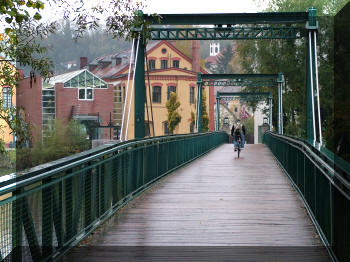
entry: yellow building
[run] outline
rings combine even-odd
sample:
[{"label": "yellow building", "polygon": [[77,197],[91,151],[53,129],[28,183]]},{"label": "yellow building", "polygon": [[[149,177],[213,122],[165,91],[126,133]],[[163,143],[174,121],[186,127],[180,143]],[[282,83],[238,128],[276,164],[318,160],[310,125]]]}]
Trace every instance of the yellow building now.
[{"label": "yellow building", "polygon": [[[147,103],[150,115],[150,104],[152,103],[153,111],[153,123],[151,117],[147,118],[147,108],[145,105],[145,116],[146,134],[148,134],[148,125],[153,137],[152,128],[154,125],[155,136],[159,136],[169,134],[167,126],[168,113],[165,105],[171,92],[176,92],[178,99],[181,105],[178,111],[182,117],[181,121],[173,133],[176,134],[181,134],[193,132],[194,128],[191,117],[191,112],[196,113],[196,98],[197,94],[196,85],[198,71],[206,73],[204,69],[200,68],[199,49],[199,45],[192,45],[192,59],[184,54],[167,41],[158,41],[148,45],[147,52],[148,66],[149,70],[145,75]],[[130,73],[129,88],[126,88],[128,80],[129,66],[129,58],[126,51],[125,53],[112,56],[105,56],[90,63],[89,67],[91,71],[105,80],[114,84],[114,115],[113,119],[115,124],[122,125],[122,113],[123,101],[126,101],[125,105],[125,109],[123,129],[122,133],[127,133],[128,139],[134,139],[134,101],[130,99],[132,92],[133,73]],[[205,88],[207,108],[209,111],[209,88]],[[123,55],[128,59],[123,61]],[[149,94],[149,86],[150,84],[151,96]],[[128,119],[129,114],[129,124],[127,124]],[[148,81],[148,74],[149,72],[149,84]],[[119,70],[114,69],[119,67]]]},{"label": "yellow building", "polygon": [[[10,108],[15,106],[16,102],[15,85],[11,85],[8,80],[9,75],[14,78],[16,77],[16,68],[9,62],[0,57],[2,60],[0,63],[0,101],[1,99],[0,105],[0,109],[1,115],[6,116]],[[6,147],[14,146],[14,137],[11,130],[8,125],[4,119],[0,117],[0,139],[5,142]],[[17,80],[13,79],[11,82],[15,82]]]}]

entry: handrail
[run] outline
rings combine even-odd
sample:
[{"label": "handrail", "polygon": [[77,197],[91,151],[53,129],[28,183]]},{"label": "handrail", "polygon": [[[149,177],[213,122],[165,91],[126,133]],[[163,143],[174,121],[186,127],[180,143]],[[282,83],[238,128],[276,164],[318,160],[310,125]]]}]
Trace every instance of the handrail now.
[{"label": "handrail", "polygon": [[21,172],[16,176],[14,176],[7,180],[0,183],[0,195],[2,192],[2,188],[10,184],[14,183],[18,183],[24,180],[35,179],[44,174],[50,174],[53,172],[57,172],[65,170],[70,168],[78,163],[85,162],[97,158],[103,154],[110,152],[110,153],[118,150],[122,150],[129,147],[137,145],[140,143],[152,143],[160,141],[168,141],[181,138],[187,138],[200,135],[205,135],[206,131],[202,133],[188,134],[171,135],[163,136],[152,137],[154,138],[135,139],[118,143],[118,144],[107,145],[103,145],[96,148],[92,149],[70,156],[66,157],[47,163],[37,166],[28,170],[21,174]]},{"label": "handrail", "polygon": [[348,250],[350,242],[350,229],[349,225],[350,217],[350,174],[344,165],[334,160],[335,158],[331,153],[324,149],[318,150],[304,140],[284,135],[280,135],[270,132],[266,132],[263,139],[264,143],[268,146],[278,162],[289,178],[304,202],[307,210],[311,218],[320,234],[321,238],[334,261],[350,261],[350,254]]},{"label": "handrail", "polygon": [[[20,176],[0,183],[0,260],[10,256],[13,261],[27,261],[29,255],[33,261],[56,260],[86,237],[104,221],[111,216],[122,206],[166,175],[227,141],[228,135],[224,132],[207,132],[203,133],[163,136],[145,139],[133,140],[114,145],[107,145],[37,167]],[[30,252],[24,252],[22,247],[27,248]]]}]

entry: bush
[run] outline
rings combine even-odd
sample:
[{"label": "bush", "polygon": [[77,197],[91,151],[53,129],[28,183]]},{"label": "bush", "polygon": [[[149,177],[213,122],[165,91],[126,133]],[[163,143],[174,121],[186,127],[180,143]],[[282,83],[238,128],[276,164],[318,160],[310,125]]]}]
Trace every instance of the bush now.
[{"label": "bush", "polygon": [[59,159],[85,150],[90,149],[90,141],[86,140],[87,133],[80,123],[75,120],[71,120],[68,124],[64,124],[64,122],[58,119],[53,121],[43,132],[43,138],[37,140],[32,148],[25,148],[17,151],[17,171],[21,170],[45,163]]}]

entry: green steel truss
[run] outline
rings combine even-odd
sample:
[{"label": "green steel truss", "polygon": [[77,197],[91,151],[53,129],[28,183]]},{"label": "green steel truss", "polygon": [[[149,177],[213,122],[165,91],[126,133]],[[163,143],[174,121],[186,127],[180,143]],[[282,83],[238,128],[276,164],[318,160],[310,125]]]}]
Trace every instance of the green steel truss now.
[{"label": "green steel truss", "polygon": [[270,131],[272,131],[272,92],[217,92],[216,97],[216,130],[220,129],[220,100],[229,101],[233,100],[238,97],[243,99],[246,101],[262,101],[266,100],[267,103],[268,101],[269,107],[269,121]]},{"label": "green steel truss", "polygon": [[[280,72],[277,74],[198,74],[198,85],[203,86],[234,86],[257,87],[278,87],[278,133],[283,135],[283,120],[282,91],[284,83],[284,75]],[[272,130],[272,95],[267,98],[266,96],[271,93],[260,93],[264,96],[259,95],[255,95],[255,96],[251,93],[223,93],[217,92],[217,99],[222,99],[226,101],[234,100],[233,96],[238,96],[242,97],[246,101],[259,101],[268,100],[270,107],[270,130]],[[197,116],[198,120],[201,116],[201,113],[202,112],[198,111]],[[217,115],[217,119],[219,119],[220,113],[218,110]],[[223,99],[221,94],[226,94]],[[217,101],[217,108],[219,107],[218,100]],[[201,92],[201,88],[198,88],[198,91]],[[217,121],[217,131],[219,124]]]},{"label": "green steel truss", "polygon": [[243,13],[211,14],[162,14],[154,16],[145,14],[143,17],[145,20],[154,25],[223,25],[248,24],[289,24],[306,23],[309,19],[309,12],[266,12],[264,13]]},{"label": "green steel truss", "polygon": [[228,40],[271,39],[297,39],[303,37],[305,29],[298,27],[228,27],[226,28],[151,28],[151,40]]},{"label": "green steel truss", "polygon": [[276,86],[277,84],[277,82],[273,80],[235,80],[231,79],[233,80],[206,80],[202,82],[203,84],[201,85],[206,86],[236,86],[255,87],[269,87]]},{"label": "green steel truss", "polygon": [[252,93],[246,92],[247,93],[242,92],[238,92],[236,93],[221,93],[217,95],[217,99],[219,99],[225,101],[230,101],[234,100],[238,98],[241,100],[248,101],[263,101],[268,100],[273,97],[271,92],[256,92]]},{"label": "green steel truss", "polygon": [[218,80],[223,79],[235,79],[239,80],[248,79],[278,79],[279,75],[280,74],[201,74],[201,79],[204,80],[210,80],[214,79]]},{"label": "green steel truss", "polygon": [[[317,36],[318,24],[315,8],[310,8],[305,12],[281,12],[217,14],[174,14],[146,15],[139,11],[137,15],[150,25],[150,38],[164,40],[193,40],[197,39],[201,40],[232,39],[238,40],[247,39],[293,39],[303,37],[308,39],[307,60],[307,139],[312,146],[319,147],[322,145],[322,136],[319,91],[318,81],[317,60]],[[144,70],[139,66],[140,70],[136,70],[136,74],[135,79],[138,79],[135,89],[135,138],[140,138],[144,136],[144,106],[146,99],[144,92],[139,90],[144,89]],[[282,113],[282,90],[283,84],[280,78],[278,84],[279,112]],[[140,48],[138,49],[137,56],[140,61],[144,61],[144,56],[143,51],[145,47],[145,41],[140,41]],[[201,99],[202,81],[199,76],[197,83],[199,103]],[[283,133],[283,126],[282,115],[280,114],[278,118],[279,125],[279,133]],[[201,107],[197,105],[197,119],[201,119]],[[192,28],[174,28],[178,25],[193,25]],[[201,130],[201,121],[198,121],[197,132]],[[135,29],[141,37],[141,30]],[[159,28],[166,25],[170,27],[166,28]],[[296,27],[297,24],[305,28]],[[225,85],[230,83],[220,83]]]}]

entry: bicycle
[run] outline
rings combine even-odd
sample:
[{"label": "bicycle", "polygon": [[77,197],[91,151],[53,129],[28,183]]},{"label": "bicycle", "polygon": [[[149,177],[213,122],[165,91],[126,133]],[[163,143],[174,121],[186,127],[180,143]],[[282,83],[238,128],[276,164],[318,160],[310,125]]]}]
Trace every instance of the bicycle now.
[{"label": "bicycle", "polygon": [[237,137],[237,147],[238,159],[240,157],[241,147],[241,138],[239,134]]}]

